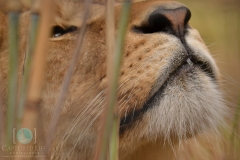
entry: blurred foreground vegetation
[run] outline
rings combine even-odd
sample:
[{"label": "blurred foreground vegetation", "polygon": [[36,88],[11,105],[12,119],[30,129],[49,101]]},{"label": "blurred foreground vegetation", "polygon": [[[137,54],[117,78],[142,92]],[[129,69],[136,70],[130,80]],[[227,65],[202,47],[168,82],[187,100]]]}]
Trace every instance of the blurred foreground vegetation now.
[{"label": "blurred foreground vegetation", "polygon": [[[191,10],[192,14],[192,18],[190,22],[191,26],[198,29],[203,39],[209,48],[213,56],[216,60],[221,70],[221,78],[222,90],[224,90],[224,95],[226,98],[226,103],[231,109],[232,116],[228,123],[229,127],[228,129],[224,128],[223,132],[225,136],[225,142],[222,144],[224,149],[224,157],[221,157],[225,160],[240,160],[240,118],[237,117],[240,113],[240,110],[238,109],[240,105],[240,60],[240,0],[203,0],[199,1],[195,0],[177,0],[187,5]],[[235,114],[237,110],[238,114]]]}]

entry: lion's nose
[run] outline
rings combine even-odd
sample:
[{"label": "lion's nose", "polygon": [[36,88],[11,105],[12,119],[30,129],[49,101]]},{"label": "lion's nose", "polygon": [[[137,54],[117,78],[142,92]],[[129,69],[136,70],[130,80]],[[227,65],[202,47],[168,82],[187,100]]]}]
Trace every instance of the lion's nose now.
[{"label": "lion's nose", "polygon": [[154,33],[159,32],[164,32],[175,35],[176,36],[180,38],[184,36],[186,32],[186,28],[188,27],[188,21],[190,20],[191,14],[190,10],[187,7],[183,6],[179,6],[174,8],[170,8],[162,7],[161,6],[155,10],[150,14],[145,22],[143,22],[141,26],[135,26],[135,28],[136,30],[146,34]]}]

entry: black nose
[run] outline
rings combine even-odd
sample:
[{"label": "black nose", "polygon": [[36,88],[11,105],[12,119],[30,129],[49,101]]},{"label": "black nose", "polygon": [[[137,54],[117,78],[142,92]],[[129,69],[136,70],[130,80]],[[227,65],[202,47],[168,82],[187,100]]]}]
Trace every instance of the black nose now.
[{"label": "black nose", "polygon": [[141,25],[142,26],[134,26],[134,30],[147,34],[159,32],[164,32],[175,35],[175,36],[179,37],[179,38],[184,36],[186,32],[186,28],[188,27],[188,21],[190,20],[191,14],[190,10],[186,7],[185,6],[181,6],[179,7],[167,9],[163,7],[160,7],[152,12],[148,17]]}]

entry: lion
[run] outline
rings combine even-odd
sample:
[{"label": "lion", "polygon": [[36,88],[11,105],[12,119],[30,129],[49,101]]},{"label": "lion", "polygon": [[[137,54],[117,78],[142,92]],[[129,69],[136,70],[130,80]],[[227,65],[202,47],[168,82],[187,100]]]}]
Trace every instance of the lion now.
[{"label": "lion", "polygon": [[[120,117],[119,140],[119,160],[137,160],[180,159],[184,156],[173,146],[187,145],[185,152],[189,152],[197,148],[190,142],[196,140],[198,135],[218,134],[218,126],[224,123],[224,118],[227,114],[228,109],[224,102],[219,85],[220,74],[217,66],[208,49],[201,38],[197,30],[190,26],[191,11],[183,4],[171,1],[143,1],[132,4],[125,43],[117,97],[118,105],[118,113]],[[50,150],[50,159],[74,159],[89,160],[93,158],[99,127],[98,123],[106,101],[108,81],[106,74],[107,64],[105,12],[105,7],[100,3],[92,3],[82,50],[68,90],[68,94],[61,114]],[[52,27],[52,32],[49,41],[43,91],[41,101],[42,130],[46,134],[61,87],[63,79],[70,62],[82,24],[80,20],[83,15],[82,11],[84,7],[81,1],[60,1],[56,2]],[[0,26],[0,59],[3,106],[6,106],[6,99],[8,46],[6,40],[7,24],[5,12],[1,12],[0,19],[5,24]],[[27,44],[27,40],[30,12],[26,12],[21,15],[20,26],[20,54],[19,75],[23,72],[21,68],[24,60],[24,55]],[[122,6],[118,3],[115,7],[115,23],[117,27]],[[189,144],[185,144],[186,140],[190,140]],[[192,157],[185,157],[185,159],[192,159]],[[204,159],[202,156],[195,159]]]}]

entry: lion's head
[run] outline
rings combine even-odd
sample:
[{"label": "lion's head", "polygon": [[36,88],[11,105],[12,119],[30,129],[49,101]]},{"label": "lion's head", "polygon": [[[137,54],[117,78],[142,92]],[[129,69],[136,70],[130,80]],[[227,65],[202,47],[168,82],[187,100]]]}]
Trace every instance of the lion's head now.
[{"label": "lion's head", "polygon": [[[161,157],[163,144],[174,144],[210,129],[215,129],[223,120],[226,108],[222,100],[218,85],[219,75],[218,69],[215,63],[197,30],[189,25],[191,14],[190,10],[184,5],[178,2],[150,1],[133,3],[128,26],[118,91],[118,108],[120,119],[120,159],[137,159],[144,158],[143,154],[151,153],[147,148],[151,148],[155,153],[152,159]],[[99,127],[98,121],[106,99],[107,78],[106,73],[107,60],[105,36],[106,31],[105,24],[104,5],[98,4],[92,4],[84,40],[77,67],[72,78],[68,93],[58,125],[51,151],[52,158],[57,159],[90,159],[93,154],[97,134]],[[84,8],[82,2],[74,1],[58,1],[52,25],[53,31],[49,41],[47,57],[47,66],[41,103],[44,129],[48,126],[60,90],[64,75],[69,65],[81,27],[81,20]],[[28,22],[30,11],[21,15],[21,59],[23,60],[25,48],[27,44]],[[1,44],[1,64],[6,64],[6,44]],[[115,17],[117,26],[122,5],[116,5]],[[6,66],[1,65],[1,77],[6,77]]]}]

